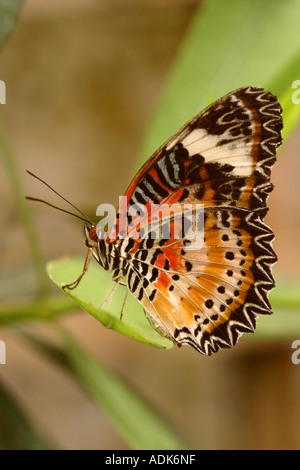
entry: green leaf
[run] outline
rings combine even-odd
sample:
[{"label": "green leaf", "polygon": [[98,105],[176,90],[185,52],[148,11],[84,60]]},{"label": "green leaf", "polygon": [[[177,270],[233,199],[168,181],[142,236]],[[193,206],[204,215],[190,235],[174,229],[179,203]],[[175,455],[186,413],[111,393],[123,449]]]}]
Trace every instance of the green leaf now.
[{"label": "green leaf", "polygon": [[[82,308],[88,312],[99,321],[107,328],[112,329],[126,336],[146,344],[160,348],[169,348],[173,346],[172,342],[158,334],[150,325],[146,318],[142,308],[136,300],[129,294],[122,320],[120,320],[120,314],[126,290],[123,286],[117,287],[121,293],[115,293],[103,309],[99,309],[116,283],[111,279],[111,275],[95,263],[91,263],[87,272],[76,289],[68,291],[68,295]],[[82,271],[84,260],[73,258],[64,258],[49,263],[47,266],[47,271],[50,277],[58,287],[73,281],[79,276]]]},{"label": "green leaf", "polygon": [[16,401],[4,388],[0,386],[0,414],[1,418],[0,423],[0,450],[41,450],[49,449],[50,445],[45,441],[33,427],[32,424],[21,409]]},{"label": "green leaf", "polygon": [[185,447],[175,435],[169,426],[163,421],[158,413],[149,405],[121,379],[114,373],[97,361],[78,346],[69,335],[65,337],[66,354],[74,371],[81,383],[88,391],[94,399],[107,413],[126,442],[134,449],[170,450],[177,449],[184,449]]},{"label": "green leaf", "polygon": [[300,78],[300,50],[299,37],[300,9],[298,0],[275,1],[271,0],[252,0],[244,2],[237,0],[212,0],[200,4],[167,80],[165,91],[142,150],[140,163],[148,157],[167,139],[194,115],[217,98],[239,87],[249,85],[263,87],[278,95],[284,109],[284,138],[289,136],[300,116],[300,105],[293,104],[291,100],[292,94],[295,90],[292,86],[293,81]]},{"label": "green leaf", "polygon": [[0,0],[0,47],[1,47],[9,35],[15,23],[22,5],[23,0]]}]

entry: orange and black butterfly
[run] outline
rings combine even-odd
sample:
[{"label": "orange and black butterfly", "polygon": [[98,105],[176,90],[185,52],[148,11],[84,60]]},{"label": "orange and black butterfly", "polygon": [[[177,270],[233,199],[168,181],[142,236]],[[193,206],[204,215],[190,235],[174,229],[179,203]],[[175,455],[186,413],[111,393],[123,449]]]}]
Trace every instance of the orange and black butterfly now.
[{"label": "orange and black butterfly", "polygon": [[[224,96],[198,114],[155,152],[139,171],[128,188],[110,232],[103,236],[102,228],[86,219],[85,230],[88,252],[82,275],[74,282],[63,287],[71,289],[75,288],[86,271],[91,253],[105,270],[110,270],[115,281],[126,285],[128,290],[141,304],[149,321],[159,332],[179,345],[189,344],[201,353],[209,355],[223,348],[231,348],[242,334],[255,330],[257,316],[272,313],[267,293],[275,286],[271,268],[277,257],[272,247],[273,233],[263,220],[267,212],[266,200],[272,189],[270,175],[277,147],[281,144],[282,110],[276,97],[263,89],[248,86],[236,90]],[[199,206],[203,208],[200,220],[194,217]],[[145,208],[132,211],[132,207]],[[197,245],[195,238],[202,241]],[[165,208],[172,207],[172,213]]]}]

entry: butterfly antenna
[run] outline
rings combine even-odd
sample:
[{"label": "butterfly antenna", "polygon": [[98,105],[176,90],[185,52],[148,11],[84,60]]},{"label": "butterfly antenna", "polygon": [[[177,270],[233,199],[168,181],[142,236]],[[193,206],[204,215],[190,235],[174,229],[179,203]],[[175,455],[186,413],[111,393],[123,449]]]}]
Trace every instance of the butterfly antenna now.
[{"label": "butterfly antenna", "polygon": [[26,197],[26,199],[34,201],[36,201],[44,203],[56,209],[74,216],[82,220],[91,224],[93,224],[93,223],[89,217],[77,207],[59,193],[47,183],[39,177],[28,170],[26,170],[28,174],[32,176],[40,181],[45,185],[52,191],[62,199],[70,205],[82,215],[85,217],[83,218],[81,217],[76,214],[73,213],[54,205],[47,202],[41,199],[29,197]]},{"label": "butterfly antenna", "polygon": [[76,214],[59,207],[50,203],[46,201],[41,199],[28,196],[24,197],[28,200],[34,201],[41,202],[47,205],[63,212],[71,215],[78,218],[83,221],[86,222],[88,222],[92,224],[92,222]]}]

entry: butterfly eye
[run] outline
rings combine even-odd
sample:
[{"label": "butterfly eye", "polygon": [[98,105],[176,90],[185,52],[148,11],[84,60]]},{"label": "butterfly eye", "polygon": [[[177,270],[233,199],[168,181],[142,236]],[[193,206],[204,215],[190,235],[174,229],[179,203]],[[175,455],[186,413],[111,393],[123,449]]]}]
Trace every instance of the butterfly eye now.
[{"label": "butterfly eye", "polygon": [[92,225],[89,229],[89,238],[92,240],[96,242],[98,241],[98,236],[96,228],[96,225]]},{"label": "butterfly eye", "polygon": [[86,245],[90,247],[94,245],[98,240],[97,226],[93,224],[94,225],[85,225],[84,228],[84,232],[86,240]]}]

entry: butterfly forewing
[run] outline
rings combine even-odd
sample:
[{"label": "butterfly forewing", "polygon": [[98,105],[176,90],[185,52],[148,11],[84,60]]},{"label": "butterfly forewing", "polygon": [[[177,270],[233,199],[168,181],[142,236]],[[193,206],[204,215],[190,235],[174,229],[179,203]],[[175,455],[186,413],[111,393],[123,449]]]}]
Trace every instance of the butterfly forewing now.
[{"label": "butterfly forewing", "polygon": [[[272,247],[273,233],[263,220],[267,211],[266,199],[272,188],[270,181],[270,172],[275,160],[276,149],[281,143],[280,131],[282,127],[281,108],[275,96],[261,88],[243,87],[221,98],[196,116],[158,150],[145,164],[136,176],[125,194],[126,210],[140,206],[147,209],[142,212],[119,210],[119,215],[110,236],[118,245],[120,261],[126,268],[128,288],[143,306],[150,321],[160,332],[179,344],[189,344],[201,352],[209,355],[221,348],[233,346],[242,333],[254,331],[257,315],[271,313],[267,293],[275,286],[270,267],[277,259]],[[202,208],[201,218],[196,210]],[[173,213],[167,210],[172,205]],[[190,223],[182,224],[186,218]]]}]

